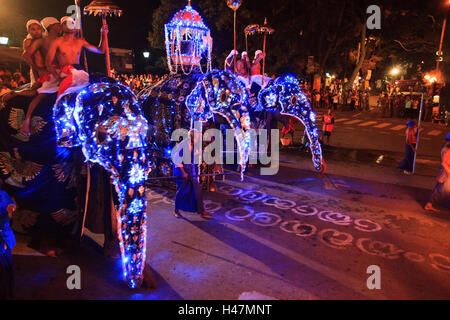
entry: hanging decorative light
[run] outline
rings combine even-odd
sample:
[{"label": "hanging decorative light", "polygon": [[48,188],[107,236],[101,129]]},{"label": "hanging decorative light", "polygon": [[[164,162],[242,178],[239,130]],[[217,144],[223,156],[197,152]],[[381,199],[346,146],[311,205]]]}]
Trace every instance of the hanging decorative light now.
[{"label": "hanging decorative light", "polygon": [[203,54],[207,55],[207,72],[211,70],[212,39],[210,33],[210,29],[204,24],[203,20],[197,11],[193,9],[190,0],[188,4],[184,9],[177,12],[169,23],[165,25],[165,40],[168,64],[169,69],[172,74],[177,74],[179,65],[183,73],[187,75],[191,73],[196,67],[202,71],[200,62]]},{"label": "hanging decorative light", "polygon": [[260,26],[257,24],[254,24],[247,26],[244,30],[246,42],[246,51],[248,54],[248,37],[249,35],[253,35],[259,30]]},{"label": "hanging decorative light", "polygon": [[227,0],[227,6],[234,11],[237,11],[238,10],[242,3],[242,1],[240,0]]}]

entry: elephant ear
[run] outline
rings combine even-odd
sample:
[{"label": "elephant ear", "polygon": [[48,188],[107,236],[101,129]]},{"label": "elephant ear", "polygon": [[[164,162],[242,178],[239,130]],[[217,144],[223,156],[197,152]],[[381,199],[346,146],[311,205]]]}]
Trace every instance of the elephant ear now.
[{"label": "elephant ear", "polygon": [[213,117],[211,109],[211,102],[215,106],[214,91],[209,84],[209,80],[207,76],[201,81],[199,81],[195,87],[186,99],[185,103],[191,116],[194,121],[200,121],[204,122]]},{"label": "elephant ear", "polygon": [[3,175],[7,176],[9,175],[13,172],[14,168],[13,164],[13,160],[9,154],[8,152],[0,152],[0,170]]}]

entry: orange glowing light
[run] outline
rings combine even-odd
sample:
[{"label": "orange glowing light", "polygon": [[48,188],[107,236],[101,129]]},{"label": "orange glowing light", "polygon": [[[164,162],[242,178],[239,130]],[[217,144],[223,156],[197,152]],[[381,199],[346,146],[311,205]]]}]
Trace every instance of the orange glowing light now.
[{"label": "orange glowing light", "polygon": [[432,74],[426,74],[424,77],[424,79],[428,81],[431,84],[435,82],[437,82],[437,76]]}]

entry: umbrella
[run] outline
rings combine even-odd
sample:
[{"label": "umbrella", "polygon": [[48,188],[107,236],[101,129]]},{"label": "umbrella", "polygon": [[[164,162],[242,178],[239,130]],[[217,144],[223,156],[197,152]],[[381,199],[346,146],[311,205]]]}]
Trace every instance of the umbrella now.
[{"label": "umbrella", "polygon": [[[103,27],[107,25],[106,17],[110,15],[111,16],[115,15],[120,17],[122,15],[122,11],[119,6],[118,6],[111,1],[107,0],[93,0],[89,5],[84,8],[84,14],[87,15],[87,14],[96,16],[98,15],[102,17]],[[104,40],[106,47],[106,59],[107,75],[111,77],[111,72],[110,59],[108,38],[107,33]]]},{"label": "umbrella", "polygon": [[263,54],[264,52],[263,63],[262,79],[263,78],[262,84],[264,87],[265,77],[264,79],[265,70],[265,66],[266,46],[266,39],[267,35],[270,35],[274,33],[275,31],[274,29],[269,27],[267,24],[267,18],[266,18],[263,26],[260,26],[257,31],[259,33],[264,35]]}]

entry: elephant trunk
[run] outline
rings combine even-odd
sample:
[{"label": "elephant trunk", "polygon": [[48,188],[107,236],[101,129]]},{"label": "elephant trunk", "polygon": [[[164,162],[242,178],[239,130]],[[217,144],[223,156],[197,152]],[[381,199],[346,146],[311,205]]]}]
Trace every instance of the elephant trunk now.
[{"label": "elephant trunk", "polygon": [[143,271],[145,266],[146,258],[147,220],[147,202],[145,198],[146,191],[145,186],[145,181],[148,174],[146,164],[147,159],[144,150],[140,149],[133,149],[122,152],[120,156],[122,159],[122,166],[118,169],[111,169],[114,184],[119,197],[119,209],[117,214],[118,224],[118,232],[124,276],[130,288],[138,288],[142,284],[143,278]]},{"label": "elephant trunk", "polygon": [[324,169],[323,164],[322,150],[321,145],[319,139],[319,135],[318,130],[314,123],[309,119],[306,121],[304,121],[305,130],[309,139],[310,143],[310,149],[311,151],[313,164],[316,170],[316,171],[323,172]]}]

